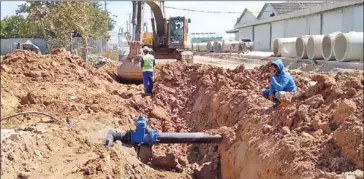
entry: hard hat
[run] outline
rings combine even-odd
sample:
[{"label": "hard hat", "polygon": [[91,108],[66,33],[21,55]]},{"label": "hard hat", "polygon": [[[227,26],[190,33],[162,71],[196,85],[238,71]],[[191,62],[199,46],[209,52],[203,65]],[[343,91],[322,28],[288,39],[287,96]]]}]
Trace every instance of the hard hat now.
[{"label": "hard hat", "polygon": [[151,50],[149,47],[145,46],[143,47],[143,51],[148,52],[152,51]]}]

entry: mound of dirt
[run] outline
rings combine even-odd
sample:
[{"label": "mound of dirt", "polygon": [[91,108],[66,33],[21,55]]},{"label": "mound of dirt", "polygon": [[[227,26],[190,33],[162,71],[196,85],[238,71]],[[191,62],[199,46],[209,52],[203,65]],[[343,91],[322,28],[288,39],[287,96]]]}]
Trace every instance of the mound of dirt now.
[{"label": "mound of dirt", "polygon": [[[233,130],[235,134],[227,138],[226,146],[220,145],[222,178],[259,178],[294,178],[328,176],[333,173],[338,177],[356,169],[363,170],[363,162],[358,160],[363,157],[362,119],[363,105],[363,79],[361,73],[339,73],[334,77],[324,74],[307,74],[296,72],[291,72],[298,86],[299,95],[288,98],[289,103],[277,109],[268,108],[273,104],[261,97],[260,92],[269,85],[266,74],[268,66],[267,65],[251,70],[246,70],[243,65],[233,70],[226,70],[205,65],[173,64],[167,64],[158,67],[155,89],[156,89],[155,102],[159,105],[164,106],[176,116],[183,119],[183,126],[187,126],[187,131],[200,131],[223,127]],[[201,147],[197,149],[204,160],[211,161],[218,155],[209,156],[209,150],[213,150],[213,145],[208,149]],[[170,126],[181,125],[177,123]]]},{"label": "mound of dirt", "polygon": [[[118,64],[114,63],[107,64],[97,69],[83,62],[80,57],[70,55],[63,50],[56,50],[52,55],[40,55],[27,51],[19,51],[6,55],[2,63],[1,74],[1,88],[7,93],[2,93],[2,109],[9,109],[7,113],[2,113],[3,117],[15,112],[28,111],[36,111],[45,112],[54,116],[63,123],[59,124],[51,123],[48,117],[33,115],[20,116],[2,122],[2,128],[14,128],[17,132],[1,142],[1,178],[37,178],[41,177],[48,178],[119,178],[123,177],[142,178],[190,178],[187,171],[177,173],[157,170],[144,164],[137,159],[135,151],[130,147],[123,147],[119,144],[110,149],[102,147],[102,141],[105,134],[109,129],[126,130],[134,128],[134,122],[139,115],[143,115],[143,109],[134,109],[135,103],[140,104],[146,102],[141,96],[143,89],[142,85],[127,85],[119,84],[112,78]],[[67,120],[72,121],[72,126],[65,125]]]}]

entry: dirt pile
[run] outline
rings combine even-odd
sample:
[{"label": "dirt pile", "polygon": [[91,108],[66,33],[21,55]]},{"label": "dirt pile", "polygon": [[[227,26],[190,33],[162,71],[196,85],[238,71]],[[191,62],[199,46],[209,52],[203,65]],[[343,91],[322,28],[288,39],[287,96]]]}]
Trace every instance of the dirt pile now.
[{"label": "dirt pile", "polygon": [[[115,71],[117,64],[109,63],[97,69],[85,63],[77,56],[73,56],[60,49],[49,55],[38,55],[32,52],[24,51],[17,51],[6,56],[1,66],[2,109],[8,109],[6,114],[2,112],[2,117],[21,111],[37,111],[46,112],[65,122],[60,124],[52,123],[48,117],[33,115],[20,116],[6,121],[2,121],[2,128],[15,128],[17,133],[12,135],[7,139],[1,142],[1,178],[15,178],[19,177],[28,178],[119,178],[123,177],[142,178],[189,178],[189,174],[159,171],[148,166],[139,161],[133,148],[123,147],[119,144],[109,149],[102,146],[102,140],[105,133],[110,129],[127,130],[134,127],[134,122],[140,114],[144,113],[140,110],[133,108],[134,103],[145,101],[141,96],[143,89],[142,85],[125,85],[117,83],[110,74]],[[72,121],[72,126],[66,126],[66,120]]]},{"label": "dirt pile", "polygon": [[[159,67],[156,80],[156,88],[155,103],[164,107],[174,115],[184,119],[181,126],[186,126],[188,131],[201,131],[226,126],[226,131],[234,131],[236,135],[230,135],[229,146],[220,146],[222,173],[223,178],[285,178],[320,177],[337,178],[345,173],[358,169],[363,170],[363,164],[361,160],[363,156],[362,120],[363,104],[363,79],[361,73],[340,73],[333,77],[326,74],[314,74],[310,75],[292,71],[300,93],[291,100],[289,105],[276,109],[269,108],[272,104],[260,96],[261,90],[268,87],[268,81],[266,76],[267,66],[262,66],[253,70],[247,70],[241,66],[232,71],[203,65],[192,65],[168,64]],[[193,149],[198,151],[199,155],[211,162],[213,157],[208,155],[208,150],[200,147]],[[178,121],[167,121],[173,126],[180,125]],[[210,146],[212,151],[214,146]],[[189,153],[193,153],[191,148]]]}]

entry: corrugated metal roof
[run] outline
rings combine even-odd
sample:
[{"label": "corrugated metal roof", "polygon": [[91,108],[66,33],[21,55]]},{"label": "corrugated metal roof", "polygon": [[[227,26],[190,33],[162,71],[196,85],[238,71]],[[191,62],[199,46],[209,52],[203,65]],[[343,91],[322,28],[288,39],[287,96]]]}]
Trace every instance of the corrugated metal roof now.
[{"label": "corrugated metal roof", "polygon": [[320,5],[332,3],[333,2],[325,1],[318,1],[314,2],[294,2],[276,3],[265,3],[257,17],[258,20],[263,13],[268,5],[271,5],[274,10],[277,11],[278,14],[274,14],[276,15],[280,15],[285,14],[292,12],[297,11],[304,9],[315,7]]},{"label": "corrugated metal roof", "polygon": [[298,3],[270,3],[272,7],[276,10],[278,14],[277,15],[289,13],[291,12],[300,10],[309,8],[318,6],[323,4],[326,2],[310,3],[302,3],[296,2]]}]

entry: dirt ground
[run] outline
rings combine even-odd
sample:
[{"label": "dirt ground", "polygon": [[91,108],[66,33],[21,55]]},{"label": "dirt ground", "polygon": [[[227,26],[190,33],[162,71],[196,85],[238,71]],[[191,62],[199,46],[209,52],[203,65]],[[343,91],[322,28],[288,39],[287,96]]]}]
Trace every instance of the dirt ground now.
[{"label": "dirt ground", "polygon": [[[245,66],[236,61],[223,59],[219,60],[201,57],[195,58],[195,64],[162,61],[156,65],[155,92],[154,97],[143,97],[143,85],[129,84],[120,84],[112,78],[118,64],[111,63],[97,69],[84,63],[79,57],[69,55],[61,50],[49,55],[38,55],[31,52],[19,51],[6,55],[1,65],[1,118],[22,111],[41,111],[55,116],[57,120],[53,122],[50,118],[38,115],[25,115],[2,121],[1,162],[1,178],[63,178],[67,179],[90,178],[146,178],[155,179],[159,178],[204,179],[210,178],[241,179],[269,178],[276,179],[309,178],[363,178],[363,91],[364,80],[361,72],[339,72],[334,75],[327,73],[291,71],[299,90],[299,95],[287,97],[280,108],[272,108],[272,103],[260,96],[260,92],[268,86],[267,65],[251,64]],[[102,146],[102,140],[109,129],[124,131],[134,128],[134,122],[139,115],[146,117],[151,127],[164,132],[168,131],[179,132],[194,131],[223,134],[224,139],[221,144],[198,145],[176,144],[166,144],[154,146],[151,158],[147,161],[140,162],[134,148],[117,143],[109,148]],[[67,125],[66,121],[71,121],[72,125]]]}]

